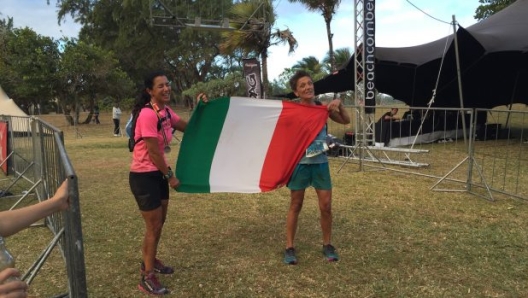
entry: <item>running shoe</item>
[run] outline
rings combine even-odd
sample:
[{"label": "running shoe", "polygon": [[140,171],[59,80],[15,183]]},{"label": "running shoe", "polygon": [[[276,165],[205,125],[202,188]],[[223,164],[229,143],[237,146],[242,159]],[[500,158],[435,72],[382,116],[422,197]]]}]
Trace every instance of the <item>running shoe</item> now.
[{"label": "running shoe", "polygon": [[329,262],[334,262],[339,260],[339,257],[337,253],[335,248],[330,244],[326,245],[323,245],[323,253]]},{"label": "running shoe", "polygon": [[295,249],[292,247],[288,248],[287,248],[284,253],[284,263],[287,264],[293,265],[297,264],[297,258],[295,254]]},{"label": "running shoe", "polygon": [[142,275],[141,280],[138,286],[139,289],[144,292],[148,294],[155,295],[163,295],[168,294],[171,292],[163,286],[158,280],[155,274],[151,273],[146,275]]}]

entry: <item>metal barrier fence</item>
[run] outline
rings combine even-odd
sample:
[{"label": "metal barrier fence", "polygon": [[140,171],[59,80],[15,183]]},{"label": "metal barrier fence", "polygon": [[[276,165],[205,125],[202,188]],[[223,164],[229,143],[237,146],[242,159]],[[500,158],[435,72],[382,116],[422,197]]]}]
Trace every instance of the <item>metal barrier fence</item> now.
[{"label": "metal barrier fence", "polygon": [[54,247],[58,247],[64,260],[67,274],[68,292],[59,294],[54,297],[87,297],[87,291],[79,199],[78,182],[73,168],[64,147],[63,133],[51,125],[37,118],[28,117],[0,116],[0,127],[6,131],[0,131],[4,137],[0,138],[0,147],[8,146],[0,160],[0,164],[7,173],[0,183],[1,194],[0,201],[9,198],[16,200],[10,209],[18,208],[22,202],[29,204],[45,200],[53,195],[64,179],[70,179],[68,192],[70,197],[70,209],[53,214],[45,219],[44,223],[52,233],[52,239],[21,279],[30,284],[48,258]]},{"label": "metal barrier fence", "polygon": [[[329,121],[329,132],[345,145],[329,154],[338,157],[339,171],[343,170],[349,163],[364,166],[369,170],[384,170],[428,177],[436,180],[430,189],[437,191],[465,191],[492,200],[498,194],[528,200],[528,124],[528,112],[524,110],[488,109],[415,108],[400,105],[397,115],[402,118],[398,121],[384,121],[380,119],[384,113],[388,112],[392,108],[377,106],[376,113],[375,134],[375,143],[362,147],[354,142],[355,127],[353,118],[350,125],[344,126]],[[357,107],[349,106],[350,116]]]}]

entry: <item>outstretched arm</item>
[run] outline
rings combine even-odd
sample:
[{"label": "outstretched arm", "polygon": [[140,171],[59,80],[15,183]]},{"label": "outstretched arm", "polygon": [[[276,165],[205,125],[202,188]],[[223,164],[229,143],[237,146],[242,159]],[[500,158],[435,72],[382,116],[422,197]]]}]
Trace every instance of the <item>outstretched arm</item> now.
[{"label": "outstretched arm", "polygon": [[68,178],[60,186],[52,197],[46,200],[33,205],[13,210],[9,210],[0,212],[0,236],[5,237],[12,235],[27,227],[38,220],[48,216],[58,211],[67,209],[69,207],[68,186]]}]

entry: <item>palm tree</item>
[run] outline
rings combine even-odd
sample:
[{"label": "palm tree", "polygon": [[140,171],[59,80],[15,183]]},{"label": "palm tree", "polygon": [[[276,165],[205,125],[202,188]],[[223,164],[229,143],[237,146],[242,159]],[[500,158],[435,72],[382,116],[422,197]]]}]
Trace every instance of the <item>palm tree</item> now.
[{"label": "palm tree", "polygon": [[[345,47],[346,48],[340,48],[335,50],[334,54],[335,64],[336,69],[345,66],[348,62],[351,56],[351,51],[350,49]],[[332,69],[330,59],[331,54],[329,51],[326,56],[323,59],[323,63],[324,67],[329,71],[327,72],[332,72]]]},{"label": "palm tree", "polygon": [[304,58],[296,63],[296,64],[292,66],[292,69],[297,70],[303,70],[308,72],[312,77],[315,81],[320,79],[327,75],[329,73],[324,69],[324,65],[319,62],[317,58],[313,56],[309,56]]},{"label": "palm tree", "polygon": [[289,47],[289,53],[293,52],[297,46],[297,42],[289,29],[281,30],[272,28],[275,22],[275,15],[272,4],[270,0],[252,0],[244,2],[235,3],[230,10],[230,27],[236,30],[227,31],[222,33],[223,41],[219,47],[221,52],[225,54],[231,53],[238,49],[242,50],[245,55],[255,55],[260,56],[262,67],[262,78],[265,92],[268,93],[269,89],[268,71],[267,68],[268,48],[274,45],[288,43]]},{"label": "palm tree", "polygon": [[329,46],[330,60],[331,70],[332,72],[336,70],[336,63],[334,55],[332,37],[334,36],[331,32],[331,22],[334,15],[341,1],[342,0],[288,0],[289,2],[294,3],[301,3],[305,5],[309,11],[320,11],[325,21],[326,27]]}]

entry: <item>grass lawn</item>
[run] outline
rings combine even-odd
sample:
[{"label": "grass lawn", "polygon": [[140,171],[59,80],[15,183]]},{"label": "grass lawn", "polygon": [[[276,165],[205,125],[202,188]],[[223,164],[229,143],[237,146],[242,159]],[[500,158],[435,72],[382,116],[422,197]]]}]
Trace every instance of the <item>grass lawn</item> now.
[{"label": "grass lawn", "polygon": [[[206,194],[194,195],[172,192],[168,217],[159,248],[159,257],[176,268],[174,276],[161,276],[161,281],[173,291],[169,297],[528,297],[528,234],[526,230],[528,203],[499,195],[494,203],[466,193],[436,192],[428,190],[435,180],[388,171],[360,171],[348,165],[337,174],[342,159],[330,159],[334,186],[333,201],[334,223],[333,241],[342,259],[336,263],[326,263],[321,252],[322,240],[316,196],[314,190],[308,189],[296,239],[299,262],[295,267],[282,264],[282,255],[285,245],[285,220],[289,202],[289,191],[285,188],[262,194]],[[65,126],[62,116],[42,116],[45,120],[64,130],[66,148],[79,179],[88,291],[90,297],[146,297],[137,288],[141,255],[140,249],[144,226],[128,185],[128,173],[131,156],[127,148],[126,137],[113,137],[110,113],[102,113],[101,124],[80,125],[78,131]],[[65,288],[61,261],[56,250],[32,284],[31,293],[37,297],[48,297]],[[10,238],[8,244],[23,271],[31,264],[33,255],[40,253],[43,229],[28,229]],[[173,149],[168,158],[173,165],[180,145],[173,140]]]}]

